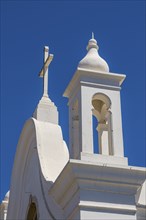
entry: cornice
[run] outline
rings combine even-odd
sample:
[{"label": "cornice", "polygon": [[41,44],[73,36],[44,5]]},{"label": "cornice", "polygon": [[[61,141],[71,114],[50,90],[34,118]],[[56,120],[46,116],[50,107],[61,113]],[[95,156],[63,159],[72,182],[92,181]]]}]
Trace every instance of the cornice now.
[{"label": "cornice", "polygon": [[[136,193],[137,189],[142,185],[145,179],[146,173],[146,169],[144,168],[128,166],[122,166],[92,163],[90,162],[86,162],[79,160],[70,159],[70,160],[61,173],[50,189],[49,192],[55,199],[58,203],[62,196],[64,197],[67,192],[67,191],[73,193],[76,191],[69,191],[72,187],[76,190],[78,189],[77,188],[81,189],[82,188],[86,188],[99,191],[106,190],[108,191],[108,188],[113,191],[113,193],[129,194],[133,194]],[[76,187],[72,186],[76,184]]]},{"label": "cornice", "polygon": [[81,82],[88,83],[89,83],[91,87],[92,82],[94,85],[93,84],[94,88],[96,84],[96,87],[104,87],[109,89],[113,89],[120,90],[121,86],[123,82],[126,77],[126,75],[122,74],[113,73],[99,72],[91,70],[81,69],[83,68],[78,68],[75,73],[73,77],[67,87],[63,95],[65,97],[70,97],[70,96],[73,92],[73,90],[77,87],[75,86]]}]

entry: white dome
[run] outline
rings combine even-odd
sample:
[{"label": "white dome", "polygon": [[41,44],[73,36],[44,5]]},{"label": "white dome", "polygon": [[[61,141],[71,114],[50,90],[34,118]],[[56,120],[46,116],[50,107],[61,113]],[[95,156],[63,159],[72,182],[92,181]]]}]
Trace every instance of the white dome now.
[{"label": "white dome", "polygon": [[10,191],[8,191],[5,196],[4,200],[9,200]]},{"label": "white dome", "polygon": [[86,56],[80,61],[78,67],[82,68],[96,71],[109,72],[109,67],[105,60],[100,57],[98,53],[99,46],[98,48],[97,41],[94,39],[90,39],[88,43],[87,50],[88,51]]}]

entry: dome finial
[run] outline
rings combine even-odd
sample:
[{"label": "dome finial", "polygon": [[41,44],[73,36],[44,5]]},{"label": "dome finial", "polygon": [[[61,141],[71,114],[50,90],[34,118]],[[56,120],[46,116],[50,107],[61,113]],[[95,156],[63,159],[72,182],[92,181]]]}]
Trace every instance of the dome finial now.
[{"label": "dome finial", "polygon": [[94,39],[94,32],[92,32],[92,39]]},{"label": "dome finial", "polygon": [[88,50],[92,48],[96,48],[98,51],[98,47],[97,42],[94,37],[94,32],[92,32],[92,37],[89,41],[86,49]]},{"label": "dome finial", "polygon": [[80,61],[78,67],[85,69],[93,70],[96,71],[109,72],[109,68],[108,65],[105,60],[100,57],[98,53],[98,51],[99,47],[98,47],[96,39],[94,38],[94,34],[92,31],[92,37],[89,41],[86,50],[87,48],[87,52],[88,51],[86,56]]}]

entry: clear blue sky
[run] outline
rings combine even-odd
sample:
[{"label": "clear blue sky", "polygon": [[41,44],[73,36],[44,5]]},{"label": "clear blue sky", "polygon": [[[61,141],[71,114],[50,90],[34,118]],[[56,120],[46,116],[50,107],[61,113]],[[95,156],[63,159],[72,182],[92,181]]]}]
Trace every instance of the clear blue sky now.
[{"label": "clear blue sky", "polygon": [[78,63],[86,55],[86,46],[93,30],[99,46],[99,54],[106,60],[109,65],[111,72],[127,74],[127,78],[123,84],[121,92],[123,127],[125,152],[125,156],[129,158],[129,164],[136,166],[145,166],[145,64],[145,21],[146,17],[145,10],[145,1],[140,0],[134,1],[74,1],[6,1],[1,1],[1,147],[0,157],[1,161],[0,167],[1,171],[0,199],[2,200],[10,185],[10,179],[17,143],[24,123],[32,114],[42,94],[42,80],[38,76],[43,60],[43,47],[47,44],[50,48],[50,52],[54,54],[54,59],[50,67],[49,74],[49,93],[51,98],[57,106],[59,111],[60,124],[63,130],[63,136],[68,145],[69,140],[68,123],[68,114],[67,99],[62,97],[64,91],[75,71]]}]

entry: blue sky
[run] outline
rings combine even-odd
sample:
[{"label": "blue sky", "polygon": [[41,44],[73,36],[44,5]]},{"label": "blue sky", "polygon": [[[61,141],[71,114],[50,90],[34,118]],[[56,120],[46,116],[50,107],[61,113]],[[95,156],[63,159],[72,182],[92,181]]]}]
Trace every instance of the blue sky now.
[{"label": "blue sky", "polygon": [[68,123],[68,114],[67,99],[62,97],[64,91],[75,71],[79,61],[86,55],[86,46],[93,30],[99,46],[99,54],[107,61],[111,72],[127,74],[127,77],[122,87],[121,94],[123,126],[125,156],[129,158],[129,164],[135,166],[145,166],[145,84],[145,21],[146,17],[145,10],[145,1],[73,1],[6,1],[1,1],[1,127],[0,166],[1,170],[0,195],[2,200],[10,185],[10,180],[14,157],[19,137],[23,126],[26,120],[31,117],[42,95],[42,80],[37,76],[43,64],[43,47],[47,44],[50,48],[50,52],[54,54],[54,58],[49,70],[49,95],[58,108],[59,114],[59,122],[63,130],[63,136],[68,145],[69,140]]}]

